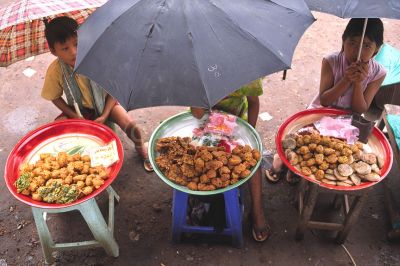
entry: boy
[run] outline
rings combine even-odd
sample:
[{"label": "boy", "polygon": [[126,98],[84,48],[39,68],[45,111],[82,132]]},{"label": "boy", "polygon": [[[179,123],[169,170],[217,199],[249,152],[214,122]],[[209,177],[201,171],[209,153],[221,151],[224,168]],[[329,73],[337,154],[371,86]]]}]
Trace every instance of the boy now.
[{"label": "boy", "polygon": [[[77,74],[73,74],[77,51],[77,35],[78,23],[73,19],[65,16],[56,18],[46,24],[45,34],[51,53],[57,57],[50,65],[47,71],[43,88],[41,94],[44,99],[52,101],[55,106],[63,112],[55,120],[72,119],[88,119],[100,123],[107,123],[111,120],[120,126],[120,127],[135,144],[135,148],[144,163],[144,167],[146,171],[153,171],[149,161],[147,151],[142,140],[140,130],[135,123],[129,116],[126,110],[120,105],[116,101],[112,96],[107,94],[104,90],[92,81],[81,75]],[[78,105],[83,118],[76,113],[73,106],[74,98]],[[62,98],[64,92],[66,96],[67,102]]]}]

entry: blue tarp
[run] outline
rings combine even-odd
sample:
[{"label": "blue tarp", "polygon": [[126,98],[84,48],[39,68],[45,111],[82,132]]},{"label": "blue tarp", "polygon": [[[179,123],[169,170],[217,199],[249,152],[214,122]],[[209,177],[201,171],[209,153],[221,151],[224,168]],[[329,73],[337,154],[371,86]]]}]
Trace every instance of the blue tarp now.
[{"label": "blue tarp", "polygon": [[394,115],[388,114],[387,117],[388,122],[394,134],[397,144],[400,150],[400,115]]},{"label": "blue tarp", "polygon": [[375,59],[386,68],[387,72],[385,79],[382,84],[382,86],[394,84],[400,82],[400,51],[386,43],[384,43],[379,52],[376,56]]}]

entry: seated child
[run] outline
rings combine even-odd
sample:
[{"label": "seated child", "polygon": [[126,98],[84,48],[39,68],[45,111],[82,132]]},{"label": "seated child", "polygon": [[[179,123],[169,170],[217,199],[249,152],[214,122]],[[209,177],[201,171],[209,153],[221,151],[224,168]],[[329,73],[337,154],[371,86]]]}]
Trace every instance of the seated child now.
[{"label": "seated child", "polygon": [[[258,117],[259,109],[259,95],[263,94],[262,85],[262,79],[258,79],[242,87],[223,99],[215,105],[213,109],[224,111],[240,117],[246,120],[255,128]],[[251,211],[252,231],[252,235],[255,241],[260,242],[267,240],[270,235],[270,228],[265,219],[262,203],[262,177],[261,166],[251,178],[249,182],[252,204]],[[199,119],[203,116],[206,110],[205,109],[192,107],[191,110],[193,116]]]},{"label": "seated child", "polygon": [[[77,74],[73,74],[77,51],[77,35],[78,23],[73,19],[65,16],[56,18],[46,24],[45,34],[51,53],[57,57],[50,65],[47,70],[43,88],[41,94],[44,99],[52,101],[55,106],[63,112],[55,120],[71,119],[88,119],[100,123],[107,123],[111,121],[119,125],[120,127],[135,144],[135,148],[144,163],[144,167],[148,172],[153,170],[149,161],[146,147],[144,145],[139,127],[135,123],[129,116],[126,110],[120,105],[116,101],[112,96],[107,94],[104,90],[95,83],[82,75]],[[73,105],[74,100],[78,105],[83,118],[76,113]],[[61,96],[65,93],[67,103]]]},{"label": "seated child", "polygon": [[[365,19],[361,18],[353,18],[349,22],[342,36],[342,48],[340,52],[334,53],[323,58],[321,70],[320,89],[319,94],[317,94],[308,108],[331,107],[342,109],[349,109],[356,113],[363,113],[367,111],[374,97],[378,91],[386,75],[386,70],[374,58],[383,43],[383,24],[381,20],[377,18],[369,18],[362,46],[361,56],[359,62],[357,59]],[[282,169],[282,162],[279,157],[275,154],[272,168],[266,171],[267,178],[274,182],[280,180],[278,175]],[[295,180],[290,177],[292,176],[289,171],[286,178],[289,183]]]}]

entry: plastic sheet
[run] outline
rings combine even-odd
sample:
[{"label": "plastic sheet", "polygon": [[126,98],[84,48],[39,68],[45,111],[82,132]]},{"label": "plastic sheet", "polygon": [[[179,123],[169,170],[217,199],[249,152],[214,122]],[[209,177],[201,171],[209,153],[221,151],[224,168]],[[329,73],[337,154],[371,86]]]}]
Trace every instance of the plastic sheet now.
[{"label": "plastic sheet", "polygon": [[319,120],[313,123],[322,136],[329,136],[346,140],[346,142],[350,144],[354,144],[358,139],[359,133],[359,129],[351,124],[351,120],[352,120],[351,116],[339,116],[334,118],[329,116],[324,116]]}]

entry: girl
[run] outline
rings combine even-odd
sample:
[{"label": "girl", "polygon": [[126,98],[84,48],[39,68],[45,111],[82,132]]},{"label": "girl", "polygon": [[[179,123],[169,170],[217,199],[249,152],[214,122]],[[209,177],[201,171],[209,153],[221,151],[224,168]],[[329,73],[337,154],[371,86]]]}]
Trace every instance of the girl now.
[{"label": "girl", "polygon": [[[374,97],[378,91],[386,75],[386,70],[373,58],[378,52],[383,42],[383,24],[381,20],[377,18],[372,18],[368,19],[365,35],[362,45],[361,55],[359,62],[357,59],[365,19],[361,18],[353,18],[349,22],[342,36],[342,48],[340,52],[334,53],[323,58],[322,62],[319,94],[317,94],[308,108],[331,107],[342,109],[349,109],[356,113],[363,113],[367,111]],[[272,168],[266,171],[267,179],[274,182],[280,179],[278,175],[282,169],[282,162],[279,157],[275,155]],[[294,179],[289,171],[286,178],[289,183],[293,183]]]}]

